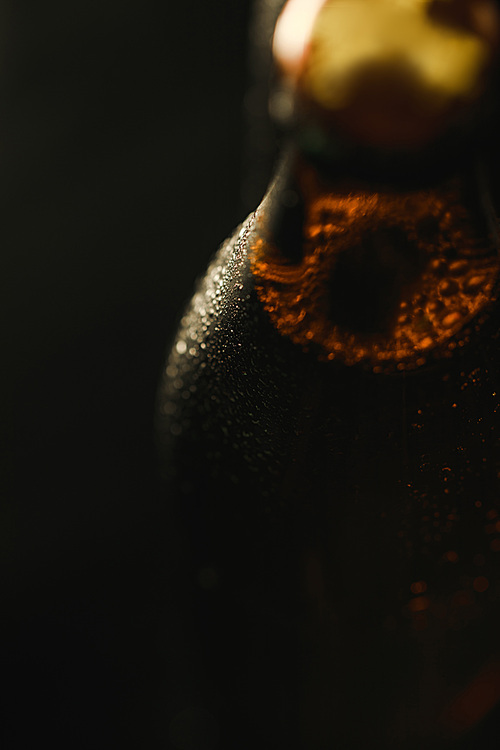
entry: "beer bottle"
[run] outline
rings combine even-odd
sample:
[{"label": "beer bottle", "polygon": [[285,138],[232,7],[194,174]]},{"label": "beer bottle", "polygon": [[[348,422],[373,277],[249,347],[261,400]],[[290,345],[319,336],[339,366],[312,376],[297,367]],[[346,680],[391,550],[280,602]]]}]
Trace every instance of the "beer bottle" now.
[{"label": "beer bottle", "polygon": [[213,720],[201,747],[327,750],[383,747],[387,750],[487,750],[500,729],[500,447],[499,437],[500,377],[497,221],[489,187],[494,131],[495,56],[500,30],[500,14],[494,1],[368,0],[288,0],[278,20],[272,46],[277,76],[270,108],[287,136],[277,174],[259,207],[218,251],[183,315],[160,388],[158,428],[170,490],[191,547],[186,578],[200,669],[199,696]]}]

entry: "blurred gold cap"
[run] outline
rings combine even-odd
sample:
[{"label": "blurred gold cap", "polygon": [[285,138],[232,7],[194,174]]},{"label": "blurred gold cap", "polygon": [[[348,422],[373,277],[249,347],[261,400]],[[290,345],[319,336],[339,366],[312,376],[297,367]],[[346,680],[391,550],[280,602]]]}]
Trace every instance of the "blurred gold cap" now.
[{"label": "blurred gold cap", "polygon": [[479,98],[483,92],[495,56],[500,30],[500,16],[494,0],[288,0],[276,25],[273,48],[277,66],[304,106],[322,121],[364,144],[386,147],[412,147],[424,144],[443,131],[454,116]]}]

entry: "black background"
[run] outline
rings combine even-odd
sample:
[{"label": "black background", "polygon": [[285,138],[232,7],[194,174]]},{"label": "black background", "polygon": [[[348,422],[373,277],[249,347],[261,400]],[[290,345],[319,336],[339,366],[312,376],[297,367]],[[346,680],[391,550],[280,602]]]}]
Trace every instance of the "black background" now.
[{"label": "black background", "polygon": [[249,0],[191,0],[185,3],[118,0],[8,0],[0,9],[1,408],[0,603],[1,692],[0,747],[10,750],[46,745],[59,748],[168,747],[169,662],[175,637],[169,595],[163,489],[158,485],[153,430],[155,393],[165,353],[179,310],[212,252],[248,211],[240,196]]}]

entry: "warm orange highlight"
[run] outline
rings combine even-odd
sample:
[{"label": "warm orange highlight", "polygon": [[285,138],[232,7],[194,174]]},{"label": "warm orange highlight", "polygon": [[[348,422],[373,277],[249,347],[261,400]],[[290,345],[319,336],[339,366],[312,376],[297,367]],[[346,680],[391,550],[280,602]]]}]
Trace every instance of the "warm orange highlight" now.
[{"label": "warm orange highlight", "polygon": [[265,216],[261,217],[260,236],[253,247],[252,266],[259,297],[277,329],[305,349],[315,344],[322,359],[337,359],[349,365],[367,362],[375,372],[416,368],[425,363],[429,353],[449,356],[458,343],[452,340],[460,334],[462,344],[468,340],[465,326],[485,310],[492,299],[500,263],[493,248],[475,233],[472,222],[462,205],[458,189],[450,188],[447,192],[427,190],[406,193],[347,191],[331,192],[311,183],[311,178],[305,188],[307,210],[303,236],[303,257],[300,263],[291,263],[273,243],[272,237],[266,235]]},{"label": "warm orange highlight", "polygon": [[296,110],[303,120],[315,121],[326,132],[341,132],[355,142],[382,148],[419,148],[442,134],[463,111],[475,106],[486,86],[494,63],[500,28],[500,19],[494,0],[463,0],[457,2],[425,0],[287,0],[277,22],[273,44],[273,56],[284,86],[295,98]]}]

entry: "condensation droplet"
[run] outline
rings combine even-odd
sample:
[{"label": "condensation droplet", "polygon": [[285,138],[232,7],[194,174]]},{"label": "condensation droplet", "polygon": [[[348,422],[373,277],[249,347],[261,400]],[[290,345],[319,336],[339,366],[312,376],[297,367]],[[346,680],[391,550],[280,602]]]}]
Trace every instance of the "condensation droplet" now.
[{"label": "condensation droplet", "polygon": [[459,312],[455,311],[450,313],[444,317],[442,321],[442,325],[446,328],[450,328],[452,327],[462,320],[462,316]]},{"label": "condensation droplet", "polygon": [[182,355],[186,353],[187,349],[187,345],[185,341],[183,340],[179,340],[176,344],[176,350],[178,354]]}]

